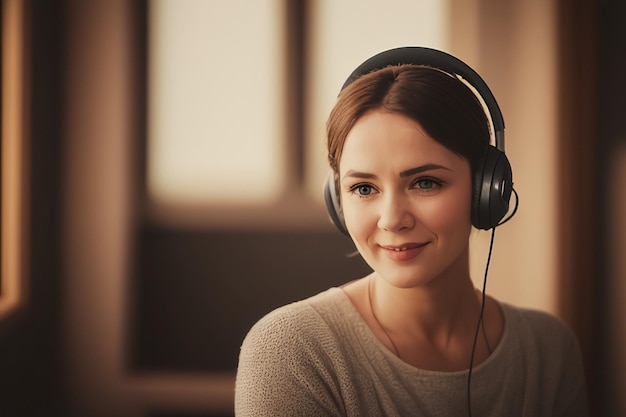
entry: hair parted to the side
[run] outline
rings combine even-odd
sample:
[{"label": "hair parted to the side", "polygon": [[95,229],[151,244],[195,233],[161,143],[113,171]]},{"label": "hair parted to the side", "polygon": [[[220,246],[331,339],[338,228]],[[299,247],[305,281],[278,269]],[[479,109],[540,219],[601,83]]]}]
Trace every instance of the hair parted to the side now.
[{"label": "hair parted to the side", "polygon": [[346,137],[358,119],[371,110],[380,109],[405,115],[419,123],[429,136],[446,147],[469,161],[473,175],[490,141],[490,125],[481,103],[472,90],[461,80],[436,68],[420,65],[404,64],[383,68],[361,76],[342,90],[330,115],[326,125],[328,157],[330,165],[336,177],[339,171],[339,164]]}]

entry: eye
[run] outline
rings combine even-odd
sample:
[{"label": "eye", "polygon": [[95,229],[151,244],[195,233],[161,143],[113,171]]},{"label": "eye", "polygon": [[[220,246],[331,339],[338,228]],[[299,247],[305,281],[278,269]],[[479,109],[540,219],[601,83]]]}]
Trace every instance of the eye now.
[{"label": "eye", "polygon": [[434,189],[439,186],[441,186],[441,182],[431,178],[418,178],[413,184],[413,186],[421,190],[425,190],[426,191]]},{"label": "eye", "polygon": [[374,187],[368,184],[358,184],[350,188],[350,192],[351,192],[359,196],[368,196],[374,193],[375,191]]}]

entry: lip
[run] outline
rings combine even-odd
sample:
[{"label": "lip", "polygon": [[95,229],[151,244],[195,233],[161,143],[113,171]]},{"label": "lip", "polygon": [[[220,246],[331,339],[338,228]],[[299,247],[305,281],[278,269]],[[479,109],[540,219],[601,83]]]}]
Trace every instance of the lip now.
[{"label": "lip", "polygon": [[430,242],[426,242],[420,243],[411,242],[399,245],[380,245],[380,247],[384,252],[386,256],[395,261],[403,262],[411,260],[418,256]]}]

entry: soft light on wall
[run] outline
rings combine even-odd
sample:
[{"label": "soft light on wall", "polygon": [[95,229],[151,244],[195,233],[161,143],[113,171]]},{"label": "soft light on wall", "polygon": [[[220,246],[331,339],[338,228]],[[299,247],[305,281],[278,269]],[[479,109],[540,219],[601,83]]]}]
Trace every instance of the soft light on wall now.
[{"label": "soft light on wall", "polygon": [[156,204],[175,205],[217,205],[225,203],[263,203],[277,198],[283,190],[285,174],[284,151],[283,66],[283,14],[281,1],[250,1],[157,0],[149,2],[148,123],[148,193]]},{"label": "soft light on wall", "polygon": [[26,165],[28,146],[27,116],[28,116],[27,66],[25,62],[27,56],[26,43],[24,36],[25,28],[24,2],[17,0],[4,0],[2,4],[2,93],[1,169],[1,242],[0,317],[4,316],[17,308],[26,301],[26,260],[28,227],[28,170]]}]

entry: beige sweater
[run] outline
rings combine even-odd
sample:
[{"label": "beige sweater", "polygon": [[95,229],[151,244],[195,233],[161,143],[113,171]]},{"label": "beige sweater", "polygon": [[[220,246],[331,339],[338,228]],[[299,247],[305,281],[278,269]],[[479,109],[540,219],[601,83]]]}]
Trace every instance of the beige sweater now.
[{"label": "beige sweater", "polygon": [[[332,288],[311,298],[279,308],[262,319],[250,330],[242,345],[237,376],[235,398],[235,413],[237,417],[260,416],[467,416],[467,371],[453,372],[439,372],[420,370],[405,363],[388,351],[374,335],[341,289]],[[501,341],[488,359],[472,371],[472,416],[477,417],[510,417],[587,416],[586,392],[579,349],[575,338],[568,328],[558,320],[546,314],[502,304],[505,321],[505,328]]]}]

